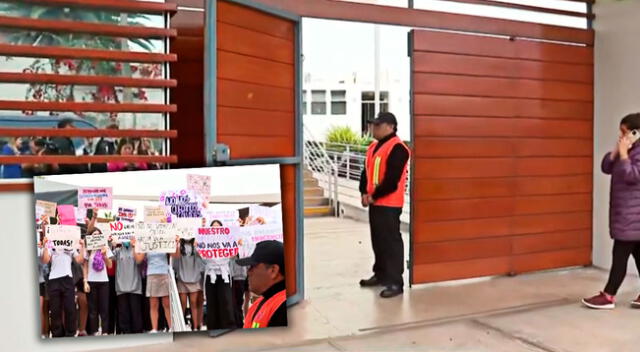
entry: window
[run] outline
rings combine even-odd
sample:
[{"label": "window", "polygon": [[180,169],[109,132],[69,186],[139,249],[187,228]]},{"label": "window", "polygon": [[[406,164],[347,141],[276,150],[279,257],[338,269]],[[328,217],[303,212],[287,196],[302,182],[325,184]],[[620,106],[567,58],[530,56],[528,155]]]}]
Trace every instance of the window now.
[{"label": "window", "polygon": [[[168,114],[176,110],[176,106],[167,101],[169,89],[175,86],[176,82],[168,79],[168,63],[177,59],[167,52],[168,32],[157,34],[159,29],[168,28],[167,13],[161,13],[149,2],[139,2],[135,13],[121,2],[104,3],[100,8],[86,7],[69,8],[44,2],[35,4],[24,2],[7,2],[0,5],[0,15],[24,20],[23,26],[0,29],[0,42],[3,46],[0,56],[4,72],[22,76],[18,80],[2,78],[0,90],[3,99],[0,103],[0,179],[28,179],[35,175],[108,171],[108,164],[117,162],[142,168],[158,168],[177,161],[177,156],[169,155],[168,138],[175,138],[177,131],[168,131]],[[40,27],[22,28],[44,20],[63,23],[74,22],[63,30],[50,32]],[[117,153],[117,147],[120,141],[133,147],[133,153]],[[50,53],[62,48],[67,51],[64,58],[51,57]],[[139,31],[134,38],[128,38],[133,29]],[[96,24],[105,24],[105,29],[96,29]],[[88,36],[86,28],[94,28]],[[66,124],[78,128],[63,128]],[[135,130],[146,130],[140,134]]]},{"label": "window", "polygon": [[326,90],[311,90],[311,100],[312,98],[311,107],[311,113],[314,115],[327,115]]},{"label": "window", "polygon": [[346,108],[347,104],[346,99],[346,90],[340,90],[336,91],[331,91],[331,115],[346,115]]},{"label": "window", "polygon": [[[376,114],[375,97],[375,92],[371,91],[363,91],[361,96],[362,112],[361,121],[362,131],[364,134],[369,133],[369,126],[368,121],[375,118]],[[386,91],[380,91],[380,112],[387,112],[389,109],[389,93]]]},{"label": "window", "polygon": [[307,115],[308,114],[307,105],[307,92],[306,90],[302,90],[302,113],[303,115]]}]

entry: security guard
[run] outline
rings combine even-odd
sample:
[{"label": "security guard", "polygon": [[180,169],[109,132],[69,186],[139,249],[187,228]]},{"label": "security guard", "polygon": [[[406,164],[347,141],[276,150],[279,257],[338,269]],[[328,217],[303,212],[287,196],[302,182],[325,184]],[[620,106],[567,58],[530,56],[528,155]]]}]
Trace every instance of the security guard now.
[{"label": "security guard", "polygon": [[262,241],[257,244],[253,254],[249,257],[235,260],[239,266],[249,266],[248,273],[248,278],[249,290],[255,294],[261,296],[251,306],[248,311],[244,321],[244,328],[259,328],[279,326],[287,326],[286,299],[286,295],[284,261],[284,247],[282,243],[278,241]]},{"label": "security guard", "polygon": [[373,276],[360,281],[360,286],[369,287],[381,285],[386,287],[379,295],[384,298],[394,297],[403,293],[403,275],[404,247],[400,227],[400,217],[404,203],[404,198],[408,172],[407,166],[410,155],[410,150],[397,135],[397,121],[394,115],[388,112],[382,112],[372,121],[374,142],[369,146],[366,157],[365,168],[362,173],[360,183],[360,189],[363,207],[369,207],[369,218],[372,244],[374,255]]}]

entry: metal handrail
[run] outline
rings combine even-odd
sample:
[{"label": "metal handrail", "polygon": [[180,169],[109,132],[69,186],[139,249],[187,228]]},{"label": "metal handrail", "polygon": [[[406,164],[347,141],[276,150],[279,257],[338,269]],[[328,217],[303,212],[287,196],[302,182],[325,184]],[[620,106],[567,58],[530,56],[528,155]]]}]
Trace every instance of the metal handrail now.
[{"label": "metal handrail", "polygon": [[304,145],[304,164],[318,179],[318,181],[327,185],[327,193],[330,203],[334,210],[334,215],[338,217],[338,168],[328,154],[324,147],[321,146],[315,139],[306,125],[303,125],[306,136],[311,138],[305,140]]}]

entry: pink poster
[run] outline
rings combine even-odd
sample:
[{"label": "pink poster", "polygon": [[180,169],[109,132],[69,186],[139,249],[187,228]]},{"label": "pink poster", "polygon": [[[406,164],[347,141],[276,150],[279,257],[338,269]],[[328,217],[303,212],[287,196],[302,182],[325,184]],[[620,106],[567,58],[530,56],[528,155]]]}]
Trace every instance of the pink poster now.
[{"label": "pink poster", "polygon": [[76,225],[76,218],[75,209],[73,205],[58,205],[57,207],[58,211],[58,215],[60,220],[59,225]]},{"label": "pink poster", "polygon": [[90,188],[78,188],[78,208],[89,209],[95,208],[100,209],[112,209],[112,187],[92,187]]}]

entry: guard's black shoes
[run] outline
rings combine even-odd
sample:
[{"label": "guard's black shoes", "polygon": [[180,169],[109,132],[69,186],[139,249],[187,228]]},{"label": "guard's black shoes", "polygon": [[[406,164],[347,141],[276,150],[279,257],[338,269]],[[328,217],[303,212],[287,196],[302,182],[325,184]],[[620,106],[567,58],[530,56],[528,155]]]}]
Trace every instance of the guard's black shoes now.
[{"label": "guard's black shoes", "polygon": [[380,283],[375,275],[374,275],[368,279],[359,280],[361,281],[359,283],[361,287],[372,287],[380,285]]},{"label": "guard's black shoes", "polygon": [[383,298],[389,298],[394,297],[403,293],[403,289],[402,286],[396,285],[390,285],[385,288],[379,295]]}]

